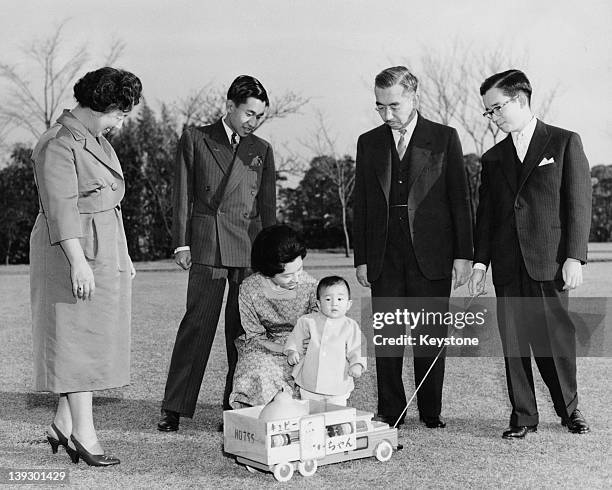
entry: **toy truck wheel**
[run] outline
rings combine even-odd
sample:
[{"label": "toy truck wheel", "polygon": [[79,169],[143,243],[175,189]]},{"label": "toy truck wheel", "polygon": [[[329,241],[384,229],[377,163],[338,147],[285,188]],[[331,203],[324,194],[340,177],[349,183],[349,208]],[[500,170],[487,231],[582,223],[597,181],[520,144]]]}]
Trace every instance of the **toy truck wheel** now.
[{"label": "toy truck wheel", "polygon": [[314,475],[318,467],[317,460],[312,459],[310,460],[302,461],[298,462],[298,470],[301,475],[307,477]]},{"label": "toy truck wheel", "polygon": [[384,440],[377,444],[375,451],[375,456],[380,462],[385,462],[390,460],[393,452],[393,448],[389,441]]},{"label": "toy truck wheel", "polygon": [[294,472],[294,468],[292,464],[288,463],[281,463],[275,465],[273,469],[273,474],[276,480],[280,482],[285,482],[289,481],[292,477]]},{"label": "toy truck wheel", "polygon": [[248,465],[245,465],[246,469],[251,473],[257,473],[257,470],[254,468]]}]

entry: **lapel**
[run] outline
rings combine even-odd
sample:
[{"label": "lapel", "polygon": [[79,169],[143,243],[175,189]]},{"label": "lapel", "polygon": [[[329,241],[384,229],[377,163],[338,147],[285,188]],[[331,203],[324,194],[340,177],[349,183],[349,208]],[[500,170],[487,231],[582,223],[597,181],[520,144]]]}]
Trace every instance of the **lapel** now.
[{"label": "lapel", "polygon": [[[254,142],[255,138],[250,135],[240,139],[236,154],[227,183],[225,191],[225,195],[231,193],[237,186],[245,175],[250,171],[249,166],[257,156]],[[259,155],[262,160],[263,163],[263,156]]]},{"label": "lapel", "polygon": [[388,205],[389,200],[391,181],[392,152],[394,147],[394,141],[390,129],[385,123],[377,128],[374,141],[374,147],[372,148],[373,156],[373,162],[376,175]]},{"label": "lapel", "polygon": [[539,120],[537,120],[537,124],[522,165],[518,188],[519,189],[522,187],[529,176],[541,160],[547,145],[550,140],[551,136],[547,129],[546,125]]},{"label": "lapel", "polygon": [[120,164],[116,155],[110,143],[102,136],[100,136],[100,144],[96,139],[77,118],[72,115],[69,110],[65,110],[58,119],[58,123],[67,128],[77,141],[84,141],[84,149],[103,164],[112,170],[122,178],[123,176]]},{"label": "lapel", "polygon": [[516,154],[513,141],[510,134],[508,134],[505,139],[501,141],[499,146],[501,157],[501,161],[500,163],[502,172],[506,179],[514,194],[516,194],[517,188],[517,161],[515,158],[515,154]]},{"label": "lapel", "polygon": [[215,161],[225,175],[230,171],[230,167],[233,157],[233,150],[228,139],[227,134],[223,126],[223,121],[220,119],[211,125],[204,128],[203,137],[212,154]]},{"label": "lapel", "polygon": [[428,121],[418,114],[417,123],[410,141],[407,153],[403,158],[409,158],[408,177],[407,181],[408,189],[409,194],[414,183],[422,173],[430,161],[431,153],[431,132],[429,129]]}]

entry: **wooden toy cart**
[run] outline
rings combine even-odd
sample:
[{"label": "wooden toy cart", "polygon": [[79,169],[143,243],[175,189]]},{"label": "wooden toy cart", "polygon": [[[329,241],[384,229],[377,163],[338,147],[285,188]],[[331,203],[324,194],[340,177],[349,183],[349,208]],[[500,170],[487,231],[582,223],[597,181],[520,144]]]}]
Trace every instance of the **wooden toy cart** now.
[{"label": "wooden toy cart", "polygon": [[272,472],[275,478],[281,482],[290,480],[296,468],[302,476],[312,476],[319,466],[349,460],[374,456],[380,461],[389,461],[394,450],[400,449],[397,430],[385,423],[372,420],[372,413],[312,400],[304,400],[299,402],[304,404],[307,415],[264,422],[257,419],[264,405],[224,412],[224,451],[237,457],[236,461],[252,472],[259,470]]}]

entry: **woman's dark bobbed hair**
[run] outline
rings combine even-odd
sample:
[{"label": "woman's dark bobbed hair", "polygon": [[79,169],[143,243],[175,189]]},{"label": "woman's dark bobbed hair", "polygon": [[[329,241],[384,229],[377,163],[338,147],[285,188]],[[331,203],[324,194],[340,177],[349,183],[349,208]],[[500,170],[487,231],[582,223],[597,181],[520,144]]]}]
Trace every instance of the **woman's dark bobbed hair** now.
[{"label": "woman's dark bobbed hair", "polygon": [[296,231],[286,225],[280,224],[268,227],[262,230],[256,237],[252,245],[251,260],[251,266],[253,270],[262,274],[267,277],[271,277],[284,271],[285,264],[290,263],[298,257],[305,258],[307,251],[304,243]]},{"label": "woman's dark bobbed hair", "polygon": [[134,106],[138,104],[141,96],[142,86],[140,79],[131,72],[110,67],[104,67],[93,71],[89,72],[80,79],[74,86],[74,97],[81,106],[86,107],[98,112],[106,113],[117,109],[126,112],[130,111]]}]

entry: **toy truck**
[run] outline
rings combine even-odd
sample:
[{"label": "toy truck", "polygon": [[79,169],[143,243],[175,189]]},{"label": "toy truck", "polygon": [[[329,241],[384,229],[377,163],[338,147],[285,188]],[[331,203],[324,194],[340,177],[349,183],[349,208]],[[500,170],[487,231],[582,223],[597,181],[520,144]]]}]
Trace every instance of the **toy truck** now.
[{"label": "toy truck", "polygon": [[312,476],[316,471],[318,466],[372,456],[383,462],[390,459],[394,450],[400,449],[397,430],[385,423],[372,420],[372,413],[312,400],[304,400],[299,402],[307,405],[306,415],[267,421],[258,420],[259,415],[264,406],[257,406],[224,412],[224,451],[235,456],[237,463],[244,465],[251,473],[259,470],[272,472],[277,481],[284,482],[290,480],[296,468],[302,476]]}]

